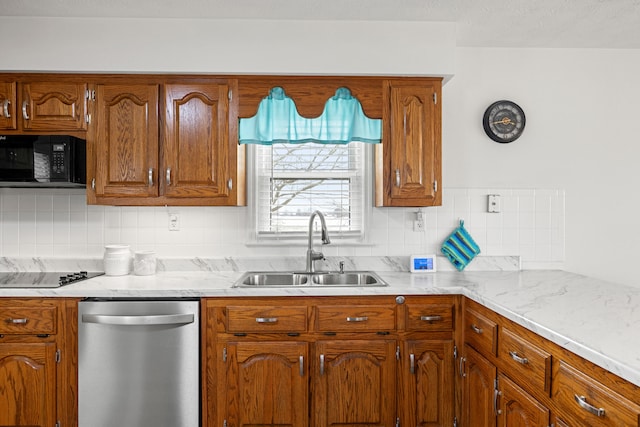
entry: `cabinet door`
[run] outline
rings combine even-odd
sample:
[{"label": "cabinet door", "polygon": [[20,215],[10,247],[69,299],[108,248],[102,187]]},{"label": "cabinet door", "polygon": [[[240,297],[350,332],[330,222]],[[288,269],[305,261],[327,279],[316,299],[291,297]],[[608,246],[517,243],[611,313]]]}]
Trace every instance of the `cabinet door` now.
[{"label": "cabinet door", "polygon": [[14,343],[10,344],[0,344],[0,425],[4,427],[50,427],[56,424],[56,378],[55,345],[51,343],[37,343],[27,344]]},{"label": "cabinet door", "polygon": [[383,139],[385,195],[383,205],[388,206],[432,206],[441,204],[441,193],[439,188],[441,179],[441,126],[439,96],[440,82],[427,82],[423,83],[388,81],[385,84],[385,94],[388,110],[385,128],[386,133]]},{"label": "cabinet door", "polygon": [[95,139],[91,144],[91,155],[95,164],[95,197],[137,198],[158,196],[158,99],[159,87],[155,84],[126,85],[122,84],[97,84],[96,101]]},{"label": "cabinet door", "polygon": [[228,427],[256,426],[303,427],[308,425],[308,369],[307,364],[308,344],[303,342],[237,342],[227,344],[227,361],[223,362],[227,380],[224,405],[226,409],[225,417]]},{"label": "cabinet door", "polygon": [[401,407],[402,412],[401,425],[425,427],[440,427],[453,425],[454,413],[454,370],[453,341],[448,340],[444,341],[408,341],[404,343],[404,349],[402,357],[402,385],[398,403]]},{"label": "cabinet door", "polygon": [[161,184],[162,192],[166,197],[177,198],[228,198],[237,183],[233,182],[236,160],[235,139],[230,143],[229,132],[231,127],[235,128],[230,119],[230,83],[223,82],[218,84],[165,84],[165,105],[166,109],[165,128],[162,147],[163,153],[163,179]]},{"label": "cabinet door", "polygon": [[354,425],[361,427],[370,426],[384,427],[395,425],[396,378],[396,340],[367,340],[361,341],[347,340],[343,341],[321,341],[316,343],[313,399],[315,425],[324,427]]},{"label": "cabinet door", "polygon": [[505,376],[500,374],[498,378],[499,390],[499,404],[498,427],[547,427],[549,424],[550,414],[548,409],[510,380]]},{"label": "cabinet door", "polygon": [[0,130],[15,130],[17,125],[16,114],[16,106],[17,102],[16,93],[16,82],[0,82]]},{"label": "cabinet door", "polygon": [[86,130],[86,107],[87,84],[83,83],[48,82],[21,83],[22,91],[22,126],[24,130],[45,131]]},{"label": "cabinet door", "polygon": [[463,394],[463,425],[466,427],[495,427],[497,422],[494,407],[494,394],[496,374],[496,367],[477,352],[467,345],[465,345],[465,364]]}]

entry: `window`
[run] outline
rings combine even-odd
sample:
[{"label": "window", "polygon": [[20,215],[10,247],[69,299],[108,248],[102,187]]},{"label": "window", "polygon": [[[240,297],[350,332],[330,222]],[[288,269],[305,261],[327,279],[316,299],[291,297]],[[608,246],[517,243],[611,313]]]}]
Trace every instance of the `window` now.
[{"label": "window", "polygon": [[256,239],[260,241],[301,239],[307,237],[309,216],[313,211],[318,210],[324,214],[332,241],[365,241],[365,232],[371,205],[372,177],[371,165],[372,159],[372,144],[353,142],[349,144],[297,144],[279,143],[271,145],[250,145],[250,169],[252,184],[253,213],[255,220]]}]

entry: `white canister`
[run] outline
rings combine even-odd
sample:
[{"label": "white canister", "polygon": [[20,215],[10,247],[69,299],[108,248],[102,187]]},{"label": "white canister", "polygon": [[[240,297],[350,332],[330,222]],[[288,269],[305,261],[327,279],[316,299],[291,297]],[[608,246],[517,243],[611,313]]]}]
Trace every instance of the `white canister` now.
[{"label": "white canister", "polygon": [[152,275],[156,273],[157,262],[156,259],[156,255],[154,251],[136,251],[134,255],[133,267],[135,275]]},{"label": "white canister", "polygon": [[115,276],[126,275],[130,273],[132,257],[129,245],[105,245],[104,264],[105,275]]}]

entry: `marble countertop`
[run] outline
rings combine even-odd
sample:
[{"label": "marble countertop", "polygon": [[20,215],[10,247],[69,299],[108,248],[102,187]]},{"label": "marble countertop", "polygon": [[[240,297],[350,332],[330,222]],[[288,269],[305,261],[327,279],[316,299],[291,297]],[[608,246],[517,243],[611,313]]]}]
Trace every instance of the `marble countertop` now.
[{"label": "marble countertop", "polygon": [[391,286],[364,288],[309,287],[289,288],[235,288],[231,286],[243,273],[235,271],[168,271],[149,276],[102,276],[58,288],[40,289],[0,289],[0,297],[70,297],[139,298],[188,297],[307,296],[441,294],[463,294],[534,332],[600,366],[640,387],[640,288],[628,287],[558,270],[531,270],[527,271],[446,272],[419,274],[393,271],[377,273]]}]

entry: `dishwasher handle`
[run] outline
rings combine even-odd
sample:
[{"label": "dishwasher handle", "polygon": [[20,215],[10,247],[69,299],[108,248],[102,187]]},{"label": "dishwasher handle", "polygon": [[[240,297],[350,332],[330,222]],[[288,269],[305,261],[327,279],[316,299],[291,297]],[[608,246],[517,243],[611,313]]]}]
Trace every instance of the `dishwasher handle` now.
[{"label": "dishwasher handle", "polygon": [[90,314],[82,314],[82,321],[85,323],[90,323],[116,325],[133,326],[164,325],[180,325],[192,323],[194,322],[195,318],[194,314],[153,315],[112,315]]}]

